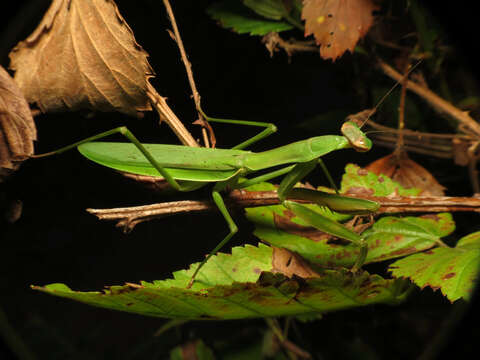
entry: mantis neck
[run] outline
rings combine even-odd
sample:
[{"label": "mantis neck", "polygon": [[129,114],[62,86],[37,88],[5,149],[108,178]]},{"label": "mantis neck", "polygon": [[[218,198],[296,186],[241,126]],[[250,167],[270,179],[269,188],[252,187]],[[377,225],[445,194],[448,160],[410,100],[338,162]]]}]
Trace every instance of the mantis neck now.
[{"label": "mantis neck", "polygon": [[302,162],[307,162],[320,157],[332,151],[352,147],[344,136],[328,135],[323,136],[314,137],[301,141],[296,142],[270,150],[258,153],[252,153],[245,156],[244,163],[244,167],[251,171],[255,171],[265,169],[279,165]]}]

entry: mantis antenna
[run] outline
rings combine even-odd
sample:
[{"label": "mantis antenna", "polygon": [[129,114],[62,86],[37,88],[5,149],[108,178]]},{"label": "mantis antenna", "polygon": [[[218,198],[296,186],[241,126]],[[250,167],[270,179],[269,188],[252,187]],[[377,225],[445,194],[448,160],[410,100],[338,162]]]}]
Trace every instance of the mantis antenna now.
[{"label": "mantis antenna", "polygon": [[410,68],[407,73],[403,76],[401,80],[396,82],[383,96],[375,106],[372,110],[366,110],[369,112],[367,116],[363,121],[359,127],[362,128],[365,124],[376,111],[389,95],[395,90],[398,85],[404,81],[423,60],[424,59],[420,59],[419,61],[412,66]]}]

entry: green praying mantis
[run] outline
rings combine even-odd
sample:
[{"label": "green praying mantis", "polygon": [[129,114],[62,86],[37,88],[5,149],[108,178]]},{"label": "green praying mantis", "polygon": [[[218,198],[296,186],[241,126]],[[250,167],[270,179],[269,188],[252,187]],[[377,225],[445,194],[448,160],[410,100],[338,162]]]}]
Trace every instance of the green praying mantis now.
[{"label": "green praying mantis", "polygon": [[[203,114],[207,121],[231,124],[264,127],[263,131],[230,149],[195,148],[181,145],[143,144],[125,127],[120,127],[98,134],[52,152],[33,156],[41,157],[57,154],[76,148],[88,159],[106,167],[125,172],[162,178],[175,190],[183,192],[194,191],[209,184],[213,184],[211,195],[213,200],[229,227],[229,232],[203,260],[195,270],[188,285],[190,289],[203,265],[229,241],[238,229],[225,204],[221,192],[243,188],[284,175],[277,191],[280,202],[309,225],[329,234],[350,241],[359,247],[359,254],[352,268],[354,272],[361,268],[367,256],[367,244],[361,235],[291,199],[307,200],[338,212],[353,214],[366,214],[374,212],[379,208],[379,203],[368,200],[329,194],[314,190],[294,187],[318,165],[324,170],[332,186],[335,186],[321,158],[332,151],[350,148],[362,152],[370,150],[372,143],[354,122],[345,122],[341,129],[342,135],[327,135],[314,137],[262,152],[252,152],[243,149],[277,131],[272,123],[212,118]],[[126,137],[130,142],[101,142],[95,141],[117,133]],[[261,171],[264,173],[254,177],[248,176]]]}]

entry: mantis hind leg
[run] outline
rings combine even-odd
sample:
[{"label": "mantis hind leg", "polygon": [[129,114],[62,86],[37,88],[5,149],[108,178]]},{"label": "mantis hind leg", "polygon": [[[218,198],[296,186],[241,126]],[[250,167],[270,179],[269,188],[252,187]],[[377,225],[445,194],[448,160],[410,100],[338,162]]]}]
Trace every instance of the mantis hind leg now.
[{"label": "mantis hind leg", "polygon": [[207,116],[202,110],[202,114],[207,122],[213,122],[230,124],[251,126],[260,127],[266,128],[256,135],[252,137],[231,148],[233,149],[243,149],[269,136],[277,131],[277,127],[272,123],[261,122],[241,120],[227,119],[215,118]]},{"label": "mantis hind leg", "polygon": [[210,258],[226,245],[231,239],[238,231],[238,227],[233,220],[228,210],[220,193],[220,189],[223,188],[223,184],[219,182],[214,188],[212,192],[212,197],[219,210],[223,216],[228,225],[229,229],[229,233],[224,238],[203,260],[198,266],[194,272],[187,286],[189,289],[193,284],[196,277],[200,270]]}]

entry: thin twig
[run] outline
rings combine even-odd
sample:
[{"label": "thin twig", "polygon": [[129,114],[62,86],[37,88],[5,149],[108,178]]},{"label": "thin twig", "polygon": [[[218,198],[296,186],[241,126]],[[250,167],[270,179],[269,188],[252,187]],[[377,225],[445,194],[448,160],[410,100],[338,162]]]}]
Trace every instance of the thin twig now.
[{"label": "thin twig", "polygon": [[[440,97],[427,88],[412,81],[406,80],[406,87],[421,97],[431,105],[433,109],[441,115],[446,115],[459,122],[459,129],[472,134],[475,138],[473,144],[470,146],[468,151],[469,163],[468,162],[470,180],[474,193],[480,192],[480,184],[478,178],[477,164],[478,160],[478,155],[476,155],[476,150],[480,141],[480,124],[469,115],[468,111],[464,111],[454,106],[454,105]],[[395,80],[400,81],[402,75],[394,70],[394,69],[384,62],[379,59],[378,63],[383,72],[388,76]]]},{"label": "thin twig", "polygon": [[407,86],[406,86],[408,79],[408,68],[405,69],[405,74],[402,79],[401,84],[401,90],[400,101],[398,111],[398,134],[396,146],[396,152],[397,156],[404,151],[404,138],[405,118],[404,113],[405,115],[405,108],[406,92]]},{"label": "thin twig", "polygon": [[[163,2],[170,20],[172,26],[174,39],[176,42],[179,49],[182,61],[185,67],[188,79],[192,92],[193,97],[197,111],[199,119],[202,125],[202,132],[204,139],[205,146],[209,147],[210,144],[213,148],[215,145],[215,137],[212,129],[204,119],[201,113],[201,106],[200,95],[197,89],[195,82],[191,64],[188,59],[188,57],[184,47],[172,8],[170,4],[169,0],[163,0]],[[207,134],[207,130],[208,128],[209,136],[208,138]],[[207,140],[210,138],[210,141]]]},{"label": "thin twig", "polygon": [[[470,117],[468,111],[464,111],[456,107],[452,104],[437,95],[430,90],[408,79],[406,83],[407,88],[418,95],[430,104],[435,111],[442,115],[446,115],[454,119],[468,127],[476,136],[480,138],[480,124]],[[397,81],[402,81],[403,76],[383,61],[379,60],[378,63],[382,71],[388,76]]]},{"label": "thin twig", "polygon": [[172,130],[183,144],[187,146],[195,147],[199,147],[198,143],[195,140],[189,132],[171,109],[166,102],[166,98],[159,95],[155,89],[151,84],[147,82],[147,94],[153,106],[159,114],[161,120],[165,121]]},{"label": "thin twig", "polygon": [[[195,201],[188,200],[184,201],[167,202],[141,206],[109,209],[86,209],[101,220],[118,221],[116,226],[128,233],[139,223],[172,215],[184,213],[197,212],[215,211],[216,207],[214,203],[208,200],[201,200]],[[480,212],[480,198],[472,197],[439,197],[435,196],[423,197],[377,197],[352,194],[347,195],[379,202],[381,206],[377,213],[426,212],[430,213],[443,212]],[[276,191],[265,191],[253,192],[242,190],[234,190],[225,197],[226,206],[240,208],[276,205],[280,203]],[[291,199],[299,202],[308,203],[307,201],[296,199]]]}]

